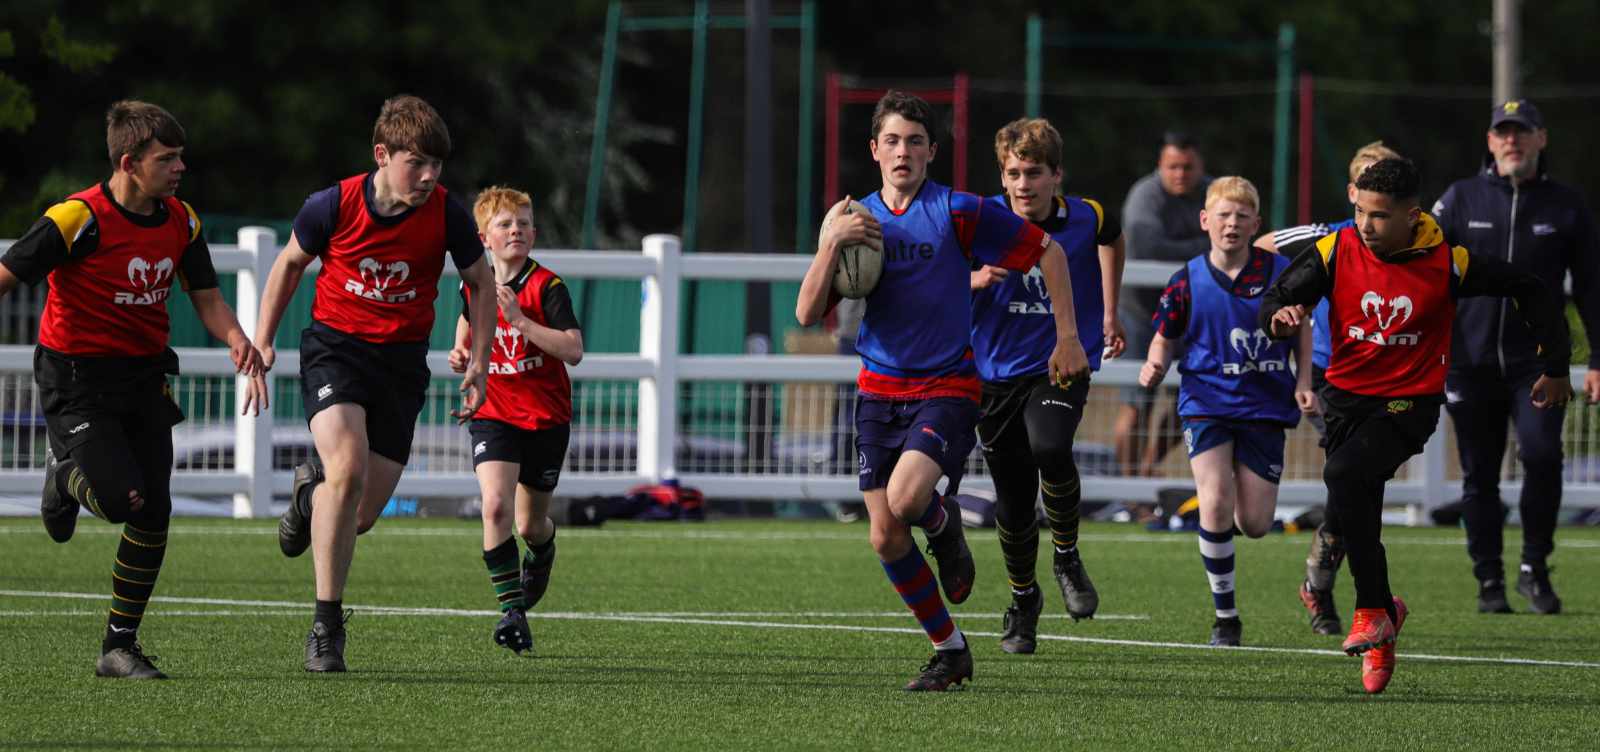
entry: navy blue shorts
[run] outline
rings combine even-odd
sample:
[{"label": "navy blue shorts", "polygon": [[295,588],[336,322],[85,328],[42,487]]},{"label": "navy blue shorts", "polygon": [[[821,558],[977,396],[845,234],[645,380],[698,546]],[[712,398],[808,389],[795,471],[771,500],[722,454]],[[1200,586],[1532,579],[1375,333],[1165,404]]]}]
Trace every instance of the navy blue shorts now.
[{"label": "navy blue shorts", "polygon": [[975,430],[979,409],[978,404],[969,399],[946,397],[915,401],[891,401],[858,397],[856,411],[859,488],[864,491],[886,487],[896,463],[903,452],[910,450],[922,452],[936,461],[949,481],[945,494],[955,493],[964,472],[966,460],[975,445]]},{"label": "navy blue shorts", "polygon": [[1223,444],[1233,443],[1234,461],[1242,463],[1257,475],[1275,484],[1280,482],[1283,468],[1286,437],[1284,428],[1262,423],[1250,423],[1221,420],[1184,418],[1182,424],[1184,441],[1190,458]]}]

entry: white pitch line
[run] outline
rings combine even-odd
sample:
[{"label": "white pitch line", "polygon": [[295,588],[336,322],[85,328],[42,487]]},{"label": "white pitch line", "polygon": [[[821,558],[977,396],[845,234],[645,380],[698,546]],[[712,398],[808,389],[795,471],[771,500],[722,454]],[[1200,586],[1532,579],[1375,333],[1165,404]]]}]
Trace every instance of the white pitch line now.
[{"label": "white pitch line", "polygon": [[[924,635],[919,628],[773,622],[735,619],[696,618],[622,613],[576,612],[535,612],[530,617],[551,619],[685,625],[906,634]],[[1039,634],[1037,639],[1125,647],[1247,651],[1265,653],[1345,657],[1344,652],[1335,650],[1253,646],[1230,648],[1218,648],[1203,644]],[[1446,662],[1600,669],[1600,663],[1593,662],[1516,658],[1400,653],[1409,660]],[[359,613],[372,615],[499,616],[499,611],[485,610],[351,605]],[[193,604],[262,606],[305,610],[310,608],[302,603],[221,599],[158,597],[158,601]],[[72,599],[105,599],[104,594],[0,590],[3,596]],[[970,637],[1001,637],[1000,633],[983,631],[964,632]]]},{"label": "white pitch line", "polygon": [[[807,611],[793,612],[771,611],[731,612],[592,612],[597,613],[652,617],[683,618],[887,618],[908,616],[909,611]],[[1100,614],[1096,613],[1092,620],[1151,621],[1150,615],[1134,614]],[[951,611],[952,616],[959,619],[1003,619],[1004,613],[971,612]],[[1065,620],[1071,617],[1064,614],[1042,614],[1038,617],[1043,620]]]},{"label": "white pitch line", "polygon": [[[892,612],[538,612],[529,614],[529,618],[578,619],[593,617],[664,618],[895,618],[907,616],[909,611]],[[362,616],[410,616],[485,617],[502,615],[499,610],[452,610],[379,607],[353,607],[360,611]],[[313,607],[304,606],[296,610],[160,610],[156,613],[163,617],[302,616]],[[0,617],[25,617],[104,616],[106,611],[74,610],[0,610]],[[1002,619],[1005,614],[967,613],[952,615],[962,620],[983,619]],[[1095,620],[1150,620],[1147,615],[1097,615]],[[1045,614],[1040,619],[1065,620],[1068,616]]]},{"label": "white pitch line", "polygon": [[[602,611],[598,612],[533,612],[529,617],[558,618],[581,618],[593,616],[612,616],[636,618],[885,618],[907,616],[907,611],[844,611],[788,612],[777,611],[749,612],[623,612]],[[152,601],[196,605],[251,606],[267,608],[310,610],[313,606],[302,602],[199,598],[168,596],[155,596]],[[499,616],[499,610],[455,609],[427,607],[371,606],[350,606],[364,613],[379,613],[399,615],[478,616]],[[39,591],[0,590],[0,596],[90,600],[107,600],[110,596],[103,594]],[[951,612],[954,617],[966,619],[982,618],[989,619],[1002,618],[1003,614],[976,612]],[[1121,620],[1150,620],[1149,615],[1097,614],[1094,619]],[[1067,615],[1043,614],[1041,619],[1067,619]]]}]

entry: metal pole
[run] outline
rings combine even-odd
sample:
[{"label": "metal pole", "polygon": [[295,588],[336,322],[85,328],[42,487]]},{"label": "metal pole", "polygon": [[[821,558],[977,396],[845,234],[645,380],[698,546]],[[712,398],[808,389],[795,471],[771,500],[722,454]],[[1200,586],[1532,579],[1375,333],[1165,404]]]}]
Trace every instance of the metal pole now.
[{"label": "metal pole", "polygon": [[[748,248],[755,253],[771,253],[773,248],[772,168],[774,164],[772,142],[772,62],[770,20],[770,0],[746,0],[745,93],[745,220]],[[745,284],[745,350],[747,354],[768,354],[772,351],[771,335],[770,284],[751,280]],[[771,432],[757,429],[746,434],[746,457],[752,473],[758,471],[770,454]],[[770,403],[767,385],[745,384],[747,413],[753,421],[768,414]],[[754,425],[766,426],[763,419]]]},{"label": "metal pole", "polygon": [[1495,0],[1493,11],[1493,104],[1497,105],[1520,97],[1520,56],[1520,0]]},{"label": "metal pole", "polygon": [[1290,120],[1293,89],[1293,66],[1295,39],[1295,27],[1291,24],[1285,23],[1280,26],[1278,42],[1276,102],[1274,137],[1274,156],[1271,223],[1271,227],[1282,227],[1286,224],[1288,212],[1289,165],[1290,155]]},{"label": "metal pole", "polygon": [[798,132],[796,202],[796,252],[809,253],[814,252],[812,235],[813,211],[813,166],[815,155],[814,134],[816,19],[815,0],[804,0],[801,13],[800,80],[800,92]]},{"label": "metal pole", "polygon": [[1043,23],[1038,14],[1029,14],[1026,24],[1026,90],[1025,113],[1027,117],[1036,118],[1041,116],[1043,36]]},{"label": "metal pole", "polygon": [[967,141],[969,134],[969,98],[970,80],[967,73],[960,72],[955,75],[952,94],[954,129],[950,146],[953,151],[953,167],[954,171],[953,186],[956,190],[967,190]]},{"label": "metal pole", "polygon": [[1302,225],[1310,223],[1311,218],[1313,191],[1313,126],[1314,104],[1314,82],[1312,74],[1303,71],[1299,77],[1299,150],[1298,161],[1299,173],[1297,222]]},{"label": "metal pole", "polygon": [[841,102],[841,88],[840,73],[830,71],[825,78],[825,134],[824,163],[825,173],[823,201],[830,206],[843,197],[839,194],[839,151],[840,145],[839,122],[839,109]]},{"label": "metal pole", "polygon": [[684,195],[684,225],[683,252],[692,252],[698,250],[697,242],[698,208],[703,122],[703,103],[704,99],[707,32],[709,25],[709,0],[696,0],[694,13],[691,82],[687,144],[687,160]]},{"label": "metal pole", "polygon": [[[745,220],[748,248],[755,253],[772,252],[772,210],[773,137],[772,130],[772,42],[770,20],[770,0],[746,0],[745,51],[745,131],[744,135],[745,177]],[[746,288],[750,290],[765,286],[752,283]],[[758,314],[755,310],[748,310],[747,316]]]},{"label": "metal pole", "polygon": [[621,22],[621,0],[612,0],[608,8],[602,62],[599,74],[599,91],[597,100],[588,177],[585,194],[581,247],[591,249],[595,247],[596,230],[606,147],[606,135],[614,79],[616,52]]}]

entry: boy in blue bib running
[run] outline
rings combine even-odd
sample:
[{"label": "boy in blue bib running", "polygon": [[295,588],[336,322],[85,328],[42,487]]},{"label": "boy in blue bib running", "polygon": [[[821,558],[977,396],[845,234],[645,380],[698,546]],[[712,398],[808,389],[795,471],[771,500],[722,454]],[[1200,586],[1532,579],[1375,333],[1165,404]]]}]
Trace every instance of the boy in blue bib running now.
[{"label": "boy in blue bib running", "polygon": [[1293,341],[1272,341],[1256,322],[1263,293],[1290,263],[1286,258],[1250,246],[1260,224],[1256,187],[1240,176],[1215,179],[1208,190],[1200,221],[1213,243],[1209,252],[1192,260],[1174,274],[1160,301],[1154,323],[1157,329],[1139,383],[1150,389],[1161,383],[1175,351],[1182,350],[1178,411],[1200,503],[1199,547],[1211,588],[1216,617],[1210,641],[1213,646],[1240,646],[1242,629],[1234,597],[1234,526],[1251,538],[1261,537],[1271,528],[1283,466],[1285,429],[1295,427],[1301,414],[1316,409],[1311,379],[1312,332],[1304,326]]}]

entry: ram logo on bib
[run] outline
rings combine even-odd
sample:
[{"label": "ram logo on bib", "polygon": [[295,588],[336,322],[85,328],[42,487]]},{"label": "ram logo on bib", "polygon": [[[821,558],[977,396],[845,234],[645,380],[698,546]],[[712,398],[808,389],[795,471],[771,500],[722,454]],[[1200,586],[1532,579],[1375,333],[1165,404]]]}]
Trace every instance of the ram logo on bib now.
[{"label": "ram logo on bib", "polygon": [[404,261],[396,261],[387,263],[368,257],[360,260],[357,265],[361,280],[348,279],[344,289],[362,298],[391,303],[408,301],[417,298],[417,293],[415,289],[403,292],[389,293],[390,289],[404,283],[410,277],[410,265]]},{"label": "ram logo on bib", "polygon": [[524,358],[526,340],[516,327],[501,327],[497,326],[495,330],[494,354],[500,357],[490,359],[489,372],[493,375],[511,375],[542,367],[543,363],[542,354]]},{"label": "ram logo on bib", "polygon": [[1053,313],[1047,289],[1044,282],[1041,269],[1037,265],[1028,271],[1021,281],[1021,293],[1016,297],[1023,298],[1031,298],[1031,300],[1014,300],[1008,304],[1008,312],[1013,313],[1049,315]]},{"label": "ram logo on bib", "polygon": [[174,266],[173,259],[163,258],[153,264],[144,258],[134,257],[128,262],[127,275],[134,292],[119,292],[114,294],[113,303],[121,305],[152,305],[164,302],[169,295]]},{"label": "ram logo on bib", "polygon": [[1415,307],[1409,296],[1401,295],[1387,299],[1370,289],[1361,297],[1360,308],[1367,321],[1377,323],[1376,328],[1369,331],[1368,327],[1350,326],[1347,332],[1349,338],[1382,346],[1395,345],[1416,345],[1420,339],[1417,332],[1401,333],[1387,333],[1391,326],[1403,326],[1412,316]]},{"label": "ram logo on bib", "polygon": [[1234,351],[1245,358],[1240,362],[1227,362],[1222,364],[1222,373],[1230,375],[1237,375],[1253,371],[1266,372],[1282,371],[1288,367],[1284,359],[1273,359],[1261,360],[1260,356],[1266,352],[1270,345],[1270,339],[1263,329],[1258,328],[1253,331],[1235,327],[1230,330],[1229,343]]}]

